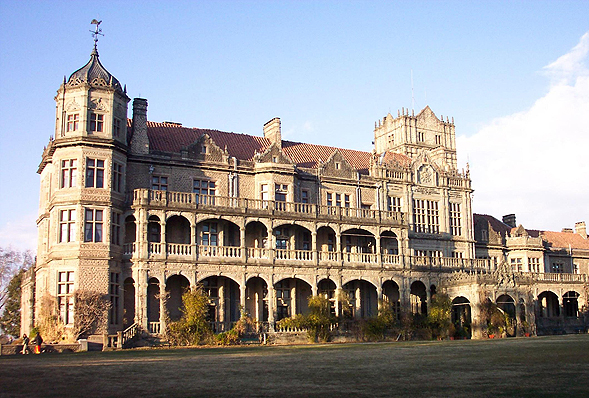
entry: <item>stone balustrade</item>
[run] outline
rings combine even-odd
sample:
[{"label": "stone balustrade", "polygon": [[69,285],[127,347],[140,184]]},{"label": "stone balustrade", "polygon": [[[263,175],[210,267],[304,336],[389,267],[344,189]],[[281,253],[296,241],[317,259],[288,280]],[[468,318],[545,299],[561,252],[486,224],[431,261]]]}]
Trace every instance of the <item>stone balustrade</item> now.
[{"label": "stone balustrade", "polygon": [[403,225],[405,221],[405,213],[379,210],[332,206],[327,206],[303,203],[285,202],[279,201],[206,195],[190,193],[141,189],[137,189],[133,191],[132,206],[143,206],[173,210],[187,210],[201,212],[212,212],[216,213],[223,212],[245,215],[296,217],[298,219],[320,219],[336,221],[359,221],[389,225]]}]

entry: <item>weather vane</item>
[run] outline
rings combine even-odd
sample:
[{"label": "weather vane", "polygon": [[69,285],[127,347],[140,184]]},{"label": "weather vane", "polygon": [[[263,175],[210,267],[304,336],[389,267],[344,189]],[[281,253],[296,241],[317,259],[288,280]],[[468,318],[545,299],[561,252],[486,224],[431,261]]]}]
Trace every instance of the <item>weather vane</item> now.
[{"label": "weather vane", "polygon": [[96,51],[97,47],[98,37],[100,35],[104,36],[105,35],[101,33],[102,31],[103,30],[99,28],[99,25],[103,22],[96,19],[93,19],[90,23],[96,25],[95,31],[91,30],[90,31],[94,39],[94,48]]}]

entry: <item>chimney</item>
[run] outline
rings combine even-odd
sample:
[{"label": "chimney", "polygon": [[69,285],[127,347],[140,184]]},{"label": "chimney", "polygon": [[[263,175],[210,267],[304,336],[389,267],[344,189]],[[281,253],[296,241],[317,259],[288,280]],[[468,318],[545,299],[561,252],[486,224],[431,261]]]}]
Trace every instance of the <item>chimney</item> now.
[{"label": "chimney", "polygon": [[502,219],[503,223],[513,228],[517,227],[516,226],[516,215],[514,214],[507,214],[509,215],[504,215]]},{"label": "chimney", "polygon": [[132,134],[130,146],[131,152],[135,154],[149,154],[149,141],[147,133],[147,100],[142,98],[134,98],[133,103],[133,113]]},{"label": "chimney", "polygon": [[264,137],[268,139],[273,143],[277,144],[280,149],[282,149],[281,128],[281,123],[280,118],[276,117],[264,124],[263,129],[264,133]]},{"label": "chimney", "polygon": [[576,222],[575,225],[575,233],[579,234],[580,235],[585,239],[587,239],[586,225],[584,221],[580,221],[582,222]]}]

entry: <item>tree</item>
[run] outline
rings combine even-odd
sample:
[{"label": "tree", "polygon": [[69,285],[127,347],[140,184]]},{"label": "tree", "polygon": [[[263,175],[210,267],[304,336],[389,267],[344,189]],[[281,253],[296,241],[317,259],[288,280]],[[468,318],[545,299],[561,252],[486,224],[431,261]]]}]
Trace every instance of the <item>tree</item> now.
[{"label": "tree", "polygon": [[0,327],[6,334],[14,336],[19,336],[20,332],[21,320],[20,316],[21,312],[21,283],[23,275],[25,271],[22,269],[13,276],[7,287],[7,296],[5,302],[4,311],[0,319]]},{"label": "tree", "polygon": [[22,252],[12,249],[11,247],[5,248],[0,247],[0,312],[4,307],[9,295],[8,287],[14,275],[18,273],[21,269],[26,270],[34,263],[34,257],[31,251],[29,250]]},{"label": "tree", "polygon": [[440,293],[433,296],[431,300],[430,310],[427,319],[429,325],[433,336],[439,338],[447,338],[452,324],[451,319],[452,303],[448,295]]},{"label": "tree", "polygon": [[207,320],[209,298],[200,284],[192,290],[187,290],[182,296],[183,308],[181,309],[182,315],[179,321],[169,323],[168,336],[171,343],[177,345],[198,345],[210,341],[212,337],[212,331]]},{"label": "tree", "polygon": [[75,340],[82,338],[95,333],[102,328],[107,318],[108,312],[111,306],[107,296],[95,291],[79,290],[74,292],[74,321],[73,336]]}]

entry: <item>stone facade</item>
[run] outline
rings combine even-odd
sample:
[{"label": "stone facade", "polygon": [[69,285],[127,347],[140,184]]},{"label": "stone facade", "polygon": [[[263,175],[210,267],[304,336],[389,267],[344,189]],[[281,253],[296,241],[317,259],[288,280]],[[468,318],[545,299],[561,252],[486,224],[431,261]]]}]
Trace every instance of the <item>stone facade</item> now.
[{"label": "stone facade", "polygon": [[[55,136],[45,148],[39,170],[41,178],[38,255],[37,264],[23,284],[23,332],[28,333],[38,317],[40,298],[47,294],[55,296],[61,320],[70,328],[73,321],[73,290],[100,291],[111,299],[108,333],[120,331],[135,323],[156,335],[164,329],[166,319],[179,318],[182,290],[200,283],[210,296],[210,319],[216,331],[224,330],[239,317],[241,306],[267,330],[273,331],[277,320],[307,311],[307,297],[323,293],[331,300],[334,314],[341,314],[344,294],[355,318],[375,316],[381,304],[392,305],[395,311],[426,314],[433,294],[445,291],[455,303],[454,320],[467,317],[472,337],[483,337],[485,328],[480,321],[479,304],[490,298],[520,324],[537,324],[544,332],[579,324],[579,313],[586,303],[589,248],[581,223],[575,240],[563,251],[552,245],[546,234],[535,234],[487,216],[472,216],[470,174],[457,168],[454,120],[438,118],[428,106],[416,115],[404,109],[395,117],[389,114],[375,124],[373,152],[365,152],[282,140],[280,119],[274,118],[263,125],[263,137],[184,127],[177,123],[147,121],[147,99],[135,98],[131,119],[127,120],[127,90],[101,65],[95,48],[87,65],[72,74],[57,91]],[[526,261],[526,267],[518,268],[518,259]]]}]

